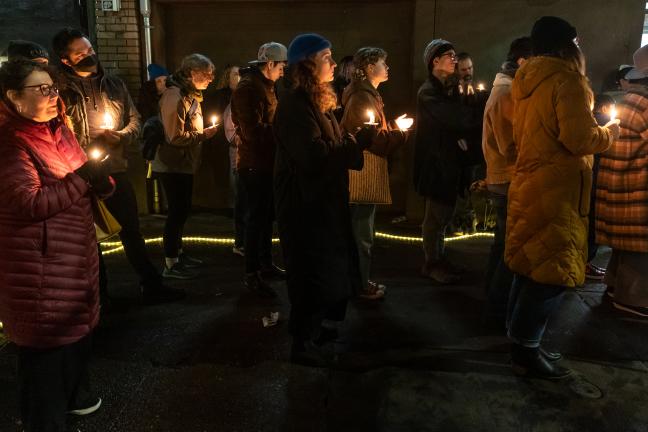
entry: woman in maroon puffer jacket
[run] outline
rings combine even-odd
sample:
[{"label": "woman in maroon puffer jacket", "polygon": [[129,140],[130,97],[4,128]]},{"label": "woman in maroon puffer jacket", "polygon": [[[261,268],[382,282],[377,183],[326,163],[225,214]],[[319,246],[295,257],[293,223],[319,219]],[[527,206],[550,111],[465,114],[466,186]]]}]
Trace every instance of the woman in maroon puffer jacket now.
[{"label": "woman in maroon puffer jacket", "polygon": [[0,203],[0,315],[7,337],[19,347],[18,362],[22,420],[26,431],[64,431],[66,413],[85,414],[98,408],[101,399],[84,398],[87,387],[87,364],[90,348],[90,335],[99,320],[98,260],[91,204],[92,192],[110,193],[113,185],[98,162],[88,162],[72,133],[66,126],[58,108],[58,92],[46,70],[36,63],[28,61],[12,61],[0,67],[0,116],[2,123],[0,130]]}]

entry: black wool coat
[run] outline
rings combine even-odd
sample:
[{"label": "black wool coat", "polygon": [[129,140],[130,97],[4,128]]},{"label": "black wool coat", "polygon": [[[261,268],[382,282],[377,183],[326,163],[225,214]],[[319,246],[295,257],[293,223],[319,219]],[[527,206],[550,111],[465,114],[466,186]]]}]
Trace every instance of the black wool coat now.
[{"label": "black wool coat", "polygon": [[[472,155],[476,153],[481,154],[481,110],[478,104],[464,102],[456,91],[456,87],[445,87],[436,77],[429,77],[418,90],[415,130],[414,173],[414,188],[420,195],[437,201],[453,204],[460,192],[463,169],[477,162]],[[468,141],[469,151],[463,151],[457,143],[460,138]]]},{"label": "black wool coat", "polygon": [[277,144],[274,175],[274,185],[277,220],[288,277],[287,282],[292,307],[300,306],[313,310],[323,310],[352,296],[360,286],[357,251],[353,235],[349,207],[349,190],[348,169],[361,170],[363,165],[363,152],[352,137],[343,136],[332,112],[322,113],[312,104],[307,94],[300,89],[286,91],[279,103],[274,122],[274,128]]}]

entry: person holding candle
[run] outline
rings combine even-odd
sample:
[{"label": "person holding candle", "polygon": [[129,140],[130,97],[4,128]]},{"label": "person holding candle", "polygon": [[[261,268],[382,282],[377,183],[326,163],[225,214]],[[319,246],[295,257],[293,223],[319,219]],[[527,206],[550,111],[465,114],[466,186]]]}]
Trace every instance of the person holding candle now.
[{"label": "person holding candle", "polygon": [[592,155],[606,150],[619,135],[619,124],[613,123],[605,127],[598,126],[592,114],[593,97],[585,71],[585,58],[579,47],[576,29],[562,18],[547,16],[536,21],[531,32],[533,55],[517,72],[512,87],[514,110],[513,137],[518,154],[508,193],[508,207],[505,250],[505,262],[515,275],[509,298],[507,320],[508,336],[511,341],[511,362],[514,374],[553,380],[562,379],[570,375],[570,370],[557,364],[560,354],[546,352],[541,345],[549,318],[557,309],[566,290],[580,286],[584,283],[587,252],[587,230],[592,174]]},{"label": "person holding candle", "polygon": [[277,150],[274,174],[274,186],[279,232],[287,270],[287,285],[291,306],[289,327],[293,339],[291,357],[292,362],[321,365],[324,361],[317,346],[336,338],[337,330],[331,326],[323,327],[325,319],[331,324],[344,318],[347,302],[361,286],[357,255],[350,216],[348,170],[363,168],[363,150],[373,142],[376,132],[375,127],[363,127],[355,136],[342,133],[333,112],[338,103],[331,84],[336,64],[333,59],[330,42],[318,34],[301,34],[292,41],[288,50],[288,76],[291,87],[280,99],[274,122],[274,131],[277,138]]},{"label": "person holding candle", "polygon": [[[86,152],[98,147],[109,156],[106,163],[116,186],[114,194],[105,201],[106,207],[122,227],[119,235],[129,262],[138,275],[141,294],[144,303],[155,303],[179,300],[184,296],[184,291],[164,286],[159,272],[150,259],[140,230],[138,209],[134,189],[127,175],[128,159],[128,147],[138,138],[140,129],[140,117],[124,82],[116,76],[105,73],[88,38],[78,30],[65,27],[55,35],[52,42],[54,51],[61,61],[59,80],[61,84],[61,98],[65,104],[67,117],[71,123],[78,142]],[[102,301],[108,301],[106,272],[102,270]]]},{"label": "person holding candle", "polygon": [[251,66],[240,71],[241,79],[232,95],[231,104],[232,121],[237,128],[237,134],[240,140],[237,150],[237,172],[245,192],[247,216],[244,235],[245,265],[244,283],[247,288],[261,297],[275,297],[276,293],[270,283],[268,278],[281,278],[285,276],[285,271],[274,264],[272,256],[272,239],[274,212],[272,185],[276,142],[272,125],[277,105],[277,98],[275,92],[275,82],[283,76],[287,58],[287,50],[285,46],[276,42],[264,43],[259,49],[257,59],[250,62]]},{"label": "person holding candle", "polygon": [[371,145],[364,152],[364,165],[362,171],[350,170],[349,175],[350,196],[352,221],[356,243],[358,249],[362,286],[359,297],[369,299],[379,299],[384,297],[385,286],[370,280],[371,252],[374,239],[374,221],[377,204],[385,205],[391,204],[391,200],[387,157],[406,142],[406,133],[396,127],[388,125],[384,112],[384,104],[377,87],[389,78],[389,68],[386,62],[387,54],[382,48],[366,47],[358,50],[353,57],[354,69],[354,78],[344,92],[342,102],[344,113],[340,125],[343,131],[352,133],[363,127],[365,123],[374,123],[378,133]]},{"label": "person holding candle", "polygon": [[101,399],[91,393],[88,371],[93,332],[99,321],[98,257],[92,207],[93,196],[105,197],[113,191],[113,185],[102,163],[89,161],[66,125],[64,113],[60,110],[58,90],[46,68],[41,64],[23,59],[6,62],[0,68],[0,117],[5,119],[0,132],[0,177],[0,194],[3,204],[0,208],[0,315],[7,338],[17,345],[18,377],[22,426],[25,432],[66,432],[66,414],[89,414],[100,408]]},{"label": "person holding candle", "polygon": [[633,56],[634,66],[625,77],[628,82],[628,90],[622,101],[617,106],[617,119],[620,123],[621,132],[619,137],[606,152],[601,155],[597,184],[596,199],[596,239],[599,244],[610,246],[613,250],[607,269],[604,281],[615,308],[625,313],[644,318],[648,317],[648,227],[648,45],[636,50]]},{"label": "person holding candle", "polygon": [[485,285],[488,302],[487,313],[501,324],[505,321],[507,303],[513,278],[512,272],[507,268],[503,258],[505,245],[508,190],[513,173],[517,154],[513,137],[513,102],[511,91],[513,80],[518,70],[532,55],[531,38],[522,36],[511,43],[506,61],[502,66],[493,83],[492,91],[486,103],[483,124],[482,147],[486,165],[486,182],[489,198],[496,214],[495,238],[492,245],[485,278]]},{"label": "person holding candle", "polygon": [[246,201],[245,191],[240,180],[236,166],[237,160],[238,146],[240,139],[237,134],[232,134],[230,129],[234,127],[231,118],[231,104],[232,95],[240,80],[239,66],[231,65],[224,69],[215,91],[206,92],[203,107],[206,113],[213,113],[211,117],[219,118],[223,126],[218,131],[215,138],[216,142],[228,148],[229,152],[230,182],[230,189],[232,197],[234,224],[235,242],[232,248],[233,253],[240,256],[244,256],[244,244],[246,209]]},{"label": "person holding candle", "polygon": [[[600,163],[601,154],[599,153],[594,155],[592,171],[592,191],[590,197],[590,210],[588,232],[588,256],[585,271],[585,275],[586,279],[600,281],[604,279],[606,270],[594,264],[593,262],[597,255],[599,247],[596,241],[596,229],[595,224],[596,216],[596,195],[598,174]],[[616,120],[616,106],[615,101],[610,95],[604,94],[598,94],[595,98],[593,113],[597,123],[600,126],[604,126],[612,120]]]},{"label": "person holding candle", "polygon": [[194,174],[200,162],[201,144],[215,135],[218,129],[214,126],[205,127],[201,107],[202,93],[213,80],[214,66],[210,59],[201,54],[194,53],[183,58],[178,70],[167,79],[167,87],[160,99],[160,119],[162,123],[166,140],[159,148],[152,166],[154,174],[161,182],[166,194],[168,205],[167,217],[164,229],[163,242],[165,257],[164,277],[174,279],[190,279],[197,276],[196,269],[203,265],[203,261],[189,256],[183,249],[182,237],[185,224],[191,212]]},{"label": "person holding candle", "polygon": [[458,196],[463,189],[462,174],[469,158],[466,143],[471,138],[481,134],[481,110],[462,102],[462,97],[453,79],[457,61],[453,45],[448,41],[441,39],[435,39],[426,46],[423,57],[424,63],[428,70],[428,78],[418,91],[414,159],[414,185],[417,192],[426,199],[425,213],[422,229],[425,260],[421,270],[422,276],[430,278],[434,283],[445,284],[454,283],[459,280],[454,267],[446,260],[444,244],[445,232],[454,215]]}]

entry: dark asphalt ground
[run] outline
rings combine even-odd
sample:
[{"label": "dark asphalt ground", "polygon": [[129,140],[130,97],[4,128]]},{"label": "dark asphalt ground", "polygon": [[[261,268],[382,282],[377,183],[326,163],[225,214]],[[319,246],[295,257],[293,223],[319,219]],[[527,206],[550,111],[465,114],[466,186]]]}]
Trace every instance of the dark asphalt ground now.
[{"label": "dark asphalt ground", "polygon": [[[186,288],[189,297],[176,305],[140,306],[136,279],[122,253],[106,256],[112,295],[118,299],[118,309],[104,316],[95,334],[95,354],[91,372],[95,388],[104,401],[102,408],[90,417],[71,420],[71,430],[88,432],[319,431],[648,431],[648,322],[614,311],[601,284],[591,284],[568,294],[546,335],[546,346],[564,353],[565,363],[577,372],[571,380],[555,383],[515,378],[508,369],[508,343],[501,330],[484,319],[483,276],[491,240],[475,239],[449,243],[450,260],[468,267],[461,286],[434,286],[418,275],[422,257],[420,245],[378,239],[375,246],[374,279],[388,285],[387,299],[382,302],[353,301],[342,332],[342,342],[329,348],[340,355],[335,367],[320,369],[289,364],[289,340],[285,319],[290,311],[284,287],[277,285],[281,297],[274,301],[262,300],[247,292],[242,284],[243,259],[231,253],[231,246],[197,243],[186,246],[190,253],[207,261],[200,279],[172,284]],[[0,432],[17,432],[15,346],[0,348]],[[230,237],[230,220],[221,216],[199,214],[191,218],[186,235]],[[159,236],[162,219],[144,216],[143,229],[147,236]],[[282,321],[276,327],[264,328],[260,319],[274,311],[281,312]],[[395,227],[382,222],[379,231],[416,234],[414,227]],[[151,255],[161,266],[163,254],[160,245],[150,244]],[[610,251],[602,251],[597,260],[604,265]]]}]

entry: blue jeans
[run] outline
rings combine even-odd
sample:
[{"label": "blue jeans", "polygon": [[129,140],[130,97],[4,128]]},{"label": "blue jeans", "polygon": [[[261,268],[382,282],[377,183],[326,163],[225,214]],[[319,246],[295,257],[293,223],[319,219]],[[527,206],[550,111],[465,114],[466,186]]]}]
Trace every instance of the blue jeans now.
[{"label": "blue jeans", "polygon": [[515,274],[509,298],[507,320],[508,337],[514,342],[525,347],[534,348],[539,347],[549,318],[558,307],[565,291],[565,287],[561,286],[538,283],[526,277]]}]

